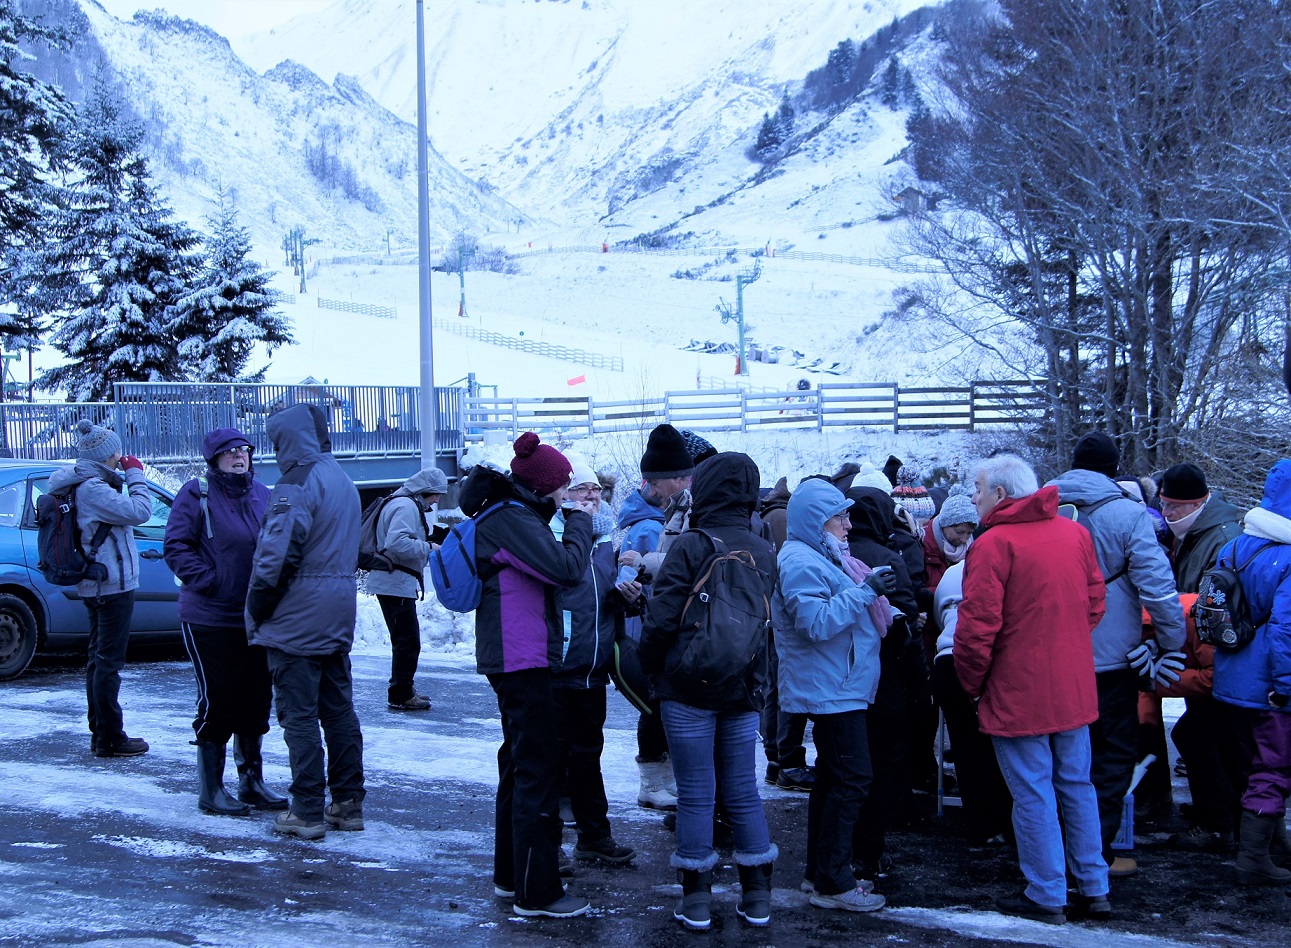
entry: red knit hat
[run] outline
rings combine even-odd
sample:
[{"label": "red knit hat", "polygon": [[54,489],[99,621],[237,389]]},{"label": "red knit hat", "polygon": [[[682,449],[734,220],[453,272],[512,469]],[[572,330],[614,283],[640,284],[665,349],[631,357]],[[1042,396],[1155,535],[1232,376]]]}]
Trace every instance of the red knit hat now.
[{"label": "red knit hat", "polygon": [[541,497],[569,484],[572,473],[572,467],[568,459],[555,448],[541,443],[538,435],[532,432],[526,432],[515,441],[513,448],[515,453],[510,465],[514,478],[532,489]]}]

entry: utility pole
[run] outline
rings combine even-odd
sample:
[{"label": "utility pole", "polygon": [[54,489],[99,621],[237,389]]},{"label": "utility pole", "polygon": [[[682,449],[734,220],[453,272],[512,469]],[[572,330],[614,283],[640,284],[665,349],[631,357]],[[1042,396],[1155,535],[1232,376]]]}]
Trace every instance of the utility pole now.
[{"label": "utility pole", "polygon": [[419,412],[421,420],[421,465],[423,469],[435,466],[437,429],[438,425],[437,396],[434,386],[433,359],[428,175],[429,171],[426,89],[426,61],[424,31],[424,0],[416,0],[416,37],[418,136],[418,218],[420,361]]},{"label": "utility pole", "polygon": [[752,270],[736,275],[737,293],[737,303],[733,313],[730,305],[723,300],[715,307],[724,324],[733,320],[737,324],[739,353],[737,358],[736,375],[749,376],[747,361],[746,330],[743,302],[743,288],[760,278],[760,267],[756,262]]}]

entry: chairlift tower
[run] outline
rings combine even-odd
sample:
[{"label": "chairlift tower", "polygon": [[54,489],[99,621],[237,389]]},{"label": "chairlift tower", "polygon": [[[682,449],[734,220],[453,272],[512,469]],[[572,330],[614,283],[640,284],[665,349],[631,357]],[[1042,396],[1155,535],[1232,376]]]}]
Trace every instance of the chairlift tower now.
[{"label": "chairlift tower", "polygon": [[760,265],[756,263],[752,269],[736,276],[737,294],[736,306],[733,313],[730,305],[723,300],[715,307],[723,323],[735,320],[738,333],[738,358],[736,375],[749,376],[747,362],[746,329],[743,302],[743,288],[760,278]]}]

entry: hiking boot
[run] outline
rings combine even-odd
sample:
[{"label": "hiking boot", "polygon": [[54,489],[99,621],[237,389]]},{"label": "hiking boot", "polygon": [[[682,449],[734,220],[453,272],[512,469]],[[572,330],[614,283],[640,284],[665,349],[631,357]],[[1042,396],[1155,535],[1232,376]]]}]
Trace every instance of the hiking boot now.
[{"label": "hiking boot", "polygon": [[678,870],[678,877],[682,887],[683,897],[674,910],[674,918],[681,922],[684,927],[695,930],[704,930],[711,926],[711,894],[712,869],[703,871],[691,870]]},{"label": "hiking boot", "polygon": [[[1022,892],[1017,896],[1000,898],[996,900],[997,909],[1004,914],[1031,919],[1052,924],[1064,924],[1066,920],[1065,907],[1061,906],[1054,907],[1042,905]],[[1110,914],[1110,903],[1107,908]]]},{"label": "hiking boot", "polygon": [[775,785],[780,771],[780,765],[775,762],[768,762],[765,773],[764,782],[771,785]]},{"label": "hiking boot", "polygon": [[566,894],[561,898],[550,904],[542,907],[532,908],[524,907],[518,904],[512,904],[513,912],[517,915],[528,917],[568,918],[585,915],[591,907],[587,899]]},{"label": "hiking boot", "polygon": [[635,850],[625,846],[618,845],[612,837],[606,837],[602,839],[590,842],[578,842],[574,849],[574,859],[588,861],[601,861],[612,864],[624,864],[632,861],[636,854]]},{"label": "hiking boot", "polygon": [[101,740],[94,747],[94,755],[99,758],[130,757],[143,755],[149,751],[149,744],[141,738],[132,738],[124,735],[112,745]]},{"label": "hiking boot", "polygon": [[324,820],[331,828],[343,831],[361,831],[365,829],[361,802],[352,799],[344,802],[334,802],[325,808]]},{"label": "hiking boot", "polygon": [[1081,894],[1069,894],[1068,916],[1074,919],[1085,919],[1097,921],[1109,920],[1112,916],[1112,908],[1107,894],[1096,896],[1088,896]]},{"label": "hiking boot", "polygon": [[279,834],[292,836],[309,841],[316,841],[322,839],[325,835],[327,827],[324,822],[309,822],[298,817],[289,810],[279,813],[272,825],[272,831]]},{"label": "hiking boot", "polygon": [[883,908],[887,902],[884,897],[871,892],[859,885],[854,889],[842,893],[826,895],[815,890],[809,897],[809,903],[815,907],[856,912],[872,912]]},{"label": "hiking boot", "polygon": [[800,768],[782,768],[774,784],[781,789],[797,791],[810,792],[815,783],[815,772],[807,766]]},{"label": "hiking boot", "polygon": [[432,709],[432,702],[427,696],[415,694],[404,701],[398,702],[392,700],[388,701],[388,706],[391,710],[406,711],[428,711]]},{"label": "hiking boot", "polygon": [[1132,858],[1124,856],[1115,856],[1109,867],[1109,877],[1114,879],[1125,878],[1138,874],[1139,869],[1137,862]]}]

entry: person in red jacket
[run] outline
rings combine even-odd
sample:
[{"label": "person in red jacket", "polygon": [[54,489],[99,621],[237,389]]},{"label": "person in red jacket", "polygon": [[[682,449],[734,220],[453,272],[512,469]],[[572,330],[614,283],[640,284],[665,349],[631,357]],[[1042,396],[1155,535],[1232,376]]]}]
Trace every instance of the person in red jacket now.
[{"label": "person in red jacket", "polygon": [[1021,895],[996,902],[1005,913],[1058,923],[1066,921],[1066,871],[1069,864],[1080,893],[1072,908],[1086,918],[1110,917],[1108,867],[1103,858],[1097,798],[1090,777],[1091,749],[1088,726],[1099,717],[1091,633],[1104,614],[1105,587],[1088,530],[1058,515],[1058,488],[1039,489],[1034,471],[1020,458],[1003,455],[983,461],[976,470],[974,498],[983,529],[965,557],[964,590],[953,647],[954,666],[965,692],[978,703],[980,731],[991,736],[1002,772],[1014,800],[1013,820],[1020,867],[1029,884]]}]

